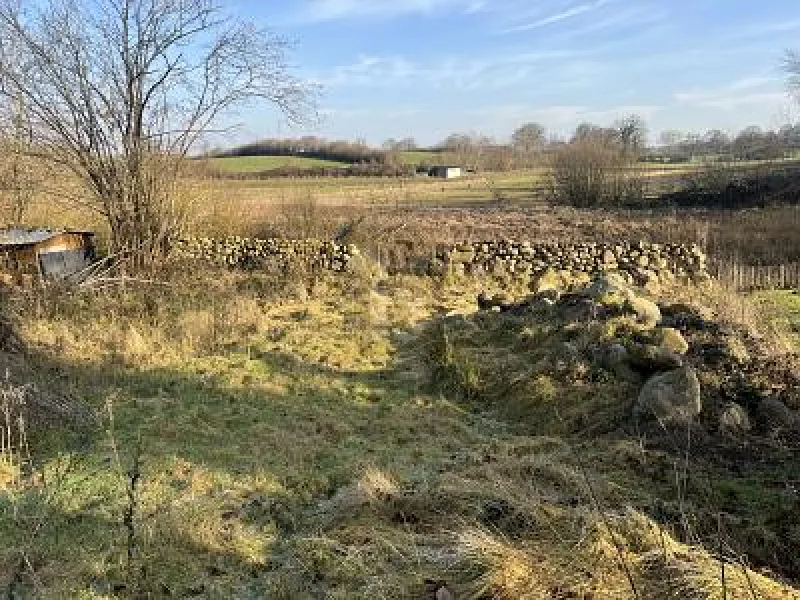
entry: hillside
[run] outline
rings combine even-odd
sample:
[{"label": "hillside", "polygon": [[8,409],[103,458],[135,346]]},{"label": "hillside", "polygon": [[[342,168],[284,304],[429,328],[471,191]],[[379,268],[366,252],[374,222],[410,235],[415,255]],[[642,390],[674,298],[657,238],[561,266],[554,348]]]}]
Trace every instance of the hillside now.
[{"label": "hillside", "polygon": [[328,168],[342,168],[348,166],[348,163],[332,160],[291,156],[244,156],[238,157],[214,158],[207,160],[211,167],[226,173],[251,173],[286,168],[299,169]]}]

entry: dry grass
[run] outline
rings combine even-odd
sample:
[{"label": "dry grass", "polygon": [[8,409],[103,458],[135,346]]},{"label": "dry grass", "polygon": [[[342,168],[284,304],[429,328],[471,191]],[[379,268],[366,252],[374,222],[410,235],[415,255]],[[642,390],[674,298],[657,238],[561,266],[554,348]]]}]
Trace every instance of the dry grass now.
[{"label": "dry grass", "polygon": [[[168,285],[64,293],[61,289],[14,298],[30,376],[80,400],[102,416],[102,425],[80,432],[46,429],[31,437],[32,469],[0,460],[0,585],[41,598],[205,597],[210,598],[425,598],[425,579],[445,580],[460,598],[634,598],[633,586],[640,598],[795,598],[797,590],[747,568],[732,549],[685,538],[669,519],[655,520],[656,506],[672,510],[677,506],[673,462],[614,427],[629,392],[611,384],[568,386],[543,372],[518,388],[500,413],[479,404],[488,385],[552,353],[544,344],[564,341],[564,332],[516,332],[500,319],[451,331],[450,375],[457,374],[462,386],[432,391],[427,373],[431,325],[449,312],[472,320],[478,291],[503,291],[515,298],[528,292],[520,282],[436,281],[409,276],[338,279],[297,273],[295,278],[181,268],[156,276]],[[407,248],[413,256],[438,243],[465,239],[608,240],[700,241],[725,257],[746,246],[757,256],[785,259],[796,252],[796,209],[734,213],[600,212],[548,207],[527,201],[540,172],[452,182],[383,180],[228,182],[199,180],[186,193],[196,201],[192,230],[206,234],[332,235],[343,223],[362,217],[359,244]],[[763,332],[785,333],[786,327],[728,290],[712,287],[703,290],[675,288],[664,292],[672,299],[704,304],[712,315],[758,333],[777,354],[784,349]],[[755,474],[745,481],[723,469],[713,485],[739,494],[770,519],[787,501]],[[103,227],[97,217],[41,201],[30,221],[57,226]],[[605,435],[575,436],[562,423],[571,420],[601,424]],[[702,519],[709,516],[705,487],[697,483],[693,505]],[[133,503],[129,495],[136,456],[141,459]],[[779,466],[762,477],[783,477]]]},{"label": "dry grass", "polygon": [[[414,277],[374,280],[319,279],[314,286],[258,275],[221,272],[179,273],[164,274],[171,286],[19,298],[21,334],[30,350],[30,368],[103,414],[103,425],[78,435],[58,430],[39,431],[30,442],[36,468],[13,482],[15,502],[0,493],[0,534],[7,542],[0,551],[0,576],[17,581],[17,590],[44,598],[206,597],[349,598],[366,593],[378,598],[425,598],[425,579],[445,580],[460,598],[632,598],[628,570],[638,587],[656,599],[658,581],[684,581],[678,589],[702,590],[701,598],[718,598],[719,563],[707,551],[682,545],[667,536],[668,562],[658,565],[664,543],[653,521],[623,508],[630,503],[646,505],[650,494],[666,497],[667,493],[610,451],[610,440],[556,437],[530,423],[526,434],[515,424],[472,411],[456,398],[430,393],[422,372],[420,327],[445,311],[471,315],[480,283],[441,283]],[[731,564],[727,598],[750,598],[735,581],[737,568],[764,598],[791,598],[791,589]],[[123,519],[131,505],[127,493],[138,446],[141,450],[140,478],[136,488],[132,539]],[[32,567],[17,570],[23,547]],[[42,523],[33,539],[28,524]]]}]

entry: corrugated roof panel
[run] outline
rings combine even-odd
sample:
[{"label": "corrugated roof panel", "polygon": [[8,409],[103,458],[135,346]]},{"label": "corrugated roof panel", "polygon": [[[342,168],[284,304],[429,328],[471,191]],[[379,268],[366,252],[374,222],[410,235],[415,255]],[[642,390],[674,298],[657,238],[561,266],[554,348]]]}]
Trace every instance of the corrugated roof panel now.
[{"label": "corrugated roof panel", "polygon": [[0,245],[24,245],[37,244],[48,240],[59,234],[50,230],[39,230],[9,229],[0,231]]},{"label": "corrugated roof panel", "polygon": [[56,231],[44,229],[35,230],[19,229],[9,229],[5,230],[0,230],[0,246],[9,246],[32,245],[44,242],[64,233],[73,233],[81,235],[94,235],[90,232],[78,231]]}]

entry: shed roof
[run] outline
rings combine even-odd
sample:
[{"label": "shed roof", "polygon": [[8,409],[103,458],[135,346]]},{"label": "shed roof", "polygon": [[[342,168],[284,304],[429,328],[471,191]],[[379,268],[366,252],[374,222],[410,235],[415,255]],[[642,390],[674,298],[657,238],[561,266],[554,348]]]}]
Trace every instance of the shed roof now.
[{"label": "shed roof", "polygon": [[40,244],[60,235],[64,234],[87,235],[94,235],[94,233],[89,231],[78,231],[41,229],[31,230],[19,228],[0,230],[0,246],[24,246]]}]

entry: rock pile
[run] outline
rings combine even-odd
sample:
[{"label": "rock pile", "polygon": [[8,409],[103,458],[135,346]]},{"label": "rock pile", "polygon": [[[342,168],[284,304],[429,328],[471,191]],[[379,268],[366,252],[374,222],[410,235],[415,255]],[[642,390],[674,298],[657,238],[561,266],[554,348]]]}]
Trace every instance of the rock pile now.
[{"label": "rock pile", "polygon": [[578,285],[573,284],[559,289],[557,285],[534,284],[535,293],[520,304],[505,304],[483,294],[478,299],[479,307],[485,310],[510,311],[521,315],[534,314],[558,324],[559,329],[585,332],[579,345],[595,365],[613,374],[621,380],[640,386],[640,392],[634,407],[634,414],[643,419],[656,419],[663,424],[678,425],[691,423],[703,410],[700,385],[696,370],[686,362],[690,345],[678,329],[663,326],[660,307],[643,291],[629,284],[620,273],[605,273]]},{"label": "rock pile", "polygon": [[[509,302],[504,296],[481,293],[477,299],[479,310],[504,313],[525,323],[541,352],[555,357],[566,344],[577,351],[572,362],[585,364],[582,371],[605,372],[637,390],[632,412],[639,419],[652,420],[665,425],[685,426],[691,423],[703,423],[711,431],[734,435],[744,434],[752,429],[771,436],[800,437],[800,377],[789,356],[783,365],[760,357],[758,341],[736,326],[720,322],[684,304],[658,304],[647,290],[630,284],[621,273],[565,278],[548,273],[532,280],[530,288],[533,293],[521,301]],[[555,372],[552,368],[542,370],[546,375]]]},{"label": "rock pile", "polygon": [[439,249],[431,263],[431,272],[437,274],[452,273],[458,275],[534,275],[549,270],[594,273],[617,271],[624,274],[641,284],[653,281],[682,278],[694,281],[708,279],[706,256],[697,245],[658,244],[641,242],[612,244],[592,243],[573,244],[502,241],[465,243]]},{"label": "rock pile", "polygon": [[261,268],[276,264],[282,266],[291,264],[300,265],[309,268],[341,272],[349,272],[355,258],[361,255],[354,245],[342,245],[330,241],[312,240],[261,239],[237,237],[230,237],[221,239],[194,237],[180,240],[174,250],[174,256],[179,259],[199,260],[212,265],[246,269]]}]

